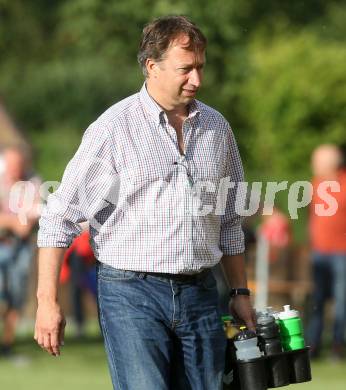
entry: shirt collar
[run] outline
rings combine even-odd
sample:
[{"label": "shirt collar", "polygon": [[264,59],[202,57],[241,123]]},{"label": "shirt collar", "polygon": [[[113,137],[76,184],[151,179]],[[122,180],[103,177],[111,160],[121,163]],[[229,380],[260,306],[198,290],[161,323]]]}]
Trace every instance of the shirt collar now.
[{"label": "shirt collar", "polygon": [[[145,81],[140,91],[140,99],[144,107],[149,114],[154,118],[156,123],[159,124],[162,118],[164,118],[164,111],[154,99],[150,95],[147,90]],[[189,104],[189,113],[188,118],[192,118],[201,114],[197,104],[196,100],[192,100]]]}]

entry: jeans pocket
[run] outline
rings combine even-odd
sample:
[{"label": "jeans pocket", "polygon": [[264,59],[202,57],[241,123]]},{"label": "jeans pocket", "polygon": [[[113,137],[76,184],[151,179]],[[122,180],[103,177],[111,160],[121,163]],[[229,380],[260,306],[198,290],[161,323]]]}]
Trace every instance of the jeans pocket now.
[{"label": "jeans pocket", "polygon": [[98,274],[100,278],[104,280],[115,281],[125,281],[133,279],[135,279],[137,275],[137,273],[133,271],[121,270],[114,268],[113,267],[103,263],[99,263],[99,269]]},{"label": "jeans pocket", "polygon": [[209,290],[214,290],[216,287],[216,280],[212,272],[208,272],[208,273],[202,280],[201,278],[200,284],[204,289]]}]

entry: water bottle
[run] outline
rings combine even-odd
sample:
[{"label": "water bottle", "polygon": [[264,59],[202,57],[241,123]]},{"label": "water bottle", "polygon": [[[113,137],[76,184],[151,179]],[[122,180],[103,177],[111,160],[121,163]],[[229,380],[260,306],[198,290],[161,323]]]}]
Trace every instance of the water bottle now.
[{"label": "water bottle", "polygon": [[260,351],[258,344],[258,339],[255,333],[242,326],[239,333],[234,339],[234,343],[236,350],[236,354],[238,373],[241,390],[267,390],[267,378],[265,360]]},{"label": "water bottle", "polygon": [[239,332],[239,327],[235,326],[231,316],[223,316],[222,318],[223,328],[225,332],[227,339],[233,339]]},{"label": "water bottle", "polygon": [[299,312],[290,308],[290,305],[284,305],[284,311],[279,313],[279,323],[281,340],[284,351],[296,350],[301,349],[305,347],[305,343],[303,335],[303,331],[302,322],[299,316]]},{"label": "water bottle", "polygon": [[247,360],[254,359],[258,358],[262,356],[258,346],[258,339],[255,333],[251,331],[246,329],[246,327],[242,326],[239,333],[235,336],[234,340],[234,344],[236,349],[236,354],[237,360]]},{"label": "water bottle", "polygon": [[282,345],[281,343],[279,326],[276,321],[273,315],[273,311],[268,308],[266,312],[258,314],[257,321],[257,333],[259,340],[259,344],[261,351],[265,354],[267,358],[266,362],[267,372],[268,387],[273,388],[289,385],[290,381],[290,374],[287,356],[282,351]]},{"label": "water bottle", "polygon": [[290,383],[297,383],[306,382],[311,380],[311,370],[309,356],[309,348],[305,346],[303,331],[302,322],[299,316],[299,312],[290,308],[290,305],[284,305],[284,311],[279,313],[279,323],[281,339],[284,351],[286,351],[288,357],[290,370]]},{"label": "water bottle", "polygon": [[268,312],[264,313],[260,313],[257,319],[257,325],[256,329],[259,340],[259,345],[260,349],[265,355],[269,355],[276,354],[282,352],[282,347],[281,343],[279,326],[276,322],[274,317]]},{"label": "water bottle", "polygon": [[233,339],[235,335],[239,333],[239,328],[235,326],[231,317],[229,316],[223,316],[222,319],[224,329],[227,340],[226,352],[224,373],[223,378],[223,390],[242,390],[240,385],[238,372],[237,367],[236,359],[235,350]]}]

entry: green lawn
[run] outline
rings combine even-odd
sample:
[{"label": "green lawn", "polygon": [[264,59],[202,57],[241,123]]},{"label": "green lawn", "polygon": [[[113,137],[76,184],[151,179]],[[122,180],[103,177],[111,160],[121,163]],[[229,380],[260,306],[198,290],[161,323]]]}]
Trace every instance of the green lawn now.
[{"label": "green lawn", "polygon": [[68,338],[65,339],[65,344],[59,357],[53,357],[42,351],[34,342],[34,340],[21,340],[17,345],[14,357],[6,360],[0,358],[0,390],[76,390],[80,389],[87,390],[104,390],[112,388],[102,341],[99,337],[88,338],[82,342],[77,342]]},{"label": "green lawn", "polygon": [[[112,390],[102,341],[99,336],[91,336],[81,343],[70,338],[66,338],[61,356],[57,358],[51,357],[43,352],[30,338],[24,338],[19,340],[16,347],[16,357],[10,360],[0,359],[0,390],[96,390]],[[334,363],[326,359],[313,364],[313,382],[286,387],[287,389],[322,390],[328,389],[337,390],[345,389],[346,377],[346,361],[342,363]]]},{"label": "green lawn", "polygon": [[[298,385],[294,385],[297,389],[308,390],[344,390],[346,386],[346,361],[340,362],[333,362],[329,360],[322,360],[312,364],[312,380],[311,382]],[[288,388],[294,388],[292,385]]]}]

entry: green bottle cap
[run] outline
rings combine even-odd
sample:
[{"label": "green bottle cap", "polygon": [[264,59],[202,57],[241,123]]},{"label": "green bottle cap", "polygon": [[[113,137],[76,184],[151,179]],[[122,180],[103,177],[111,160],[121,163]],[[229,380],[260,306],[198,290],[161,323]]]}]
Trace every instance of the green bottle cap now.
[{"label": "green bottle cap", "polygon": [[228,321],[232,321],[235,319],[230,315],[225,315],[221,317],[222,322]]}]

